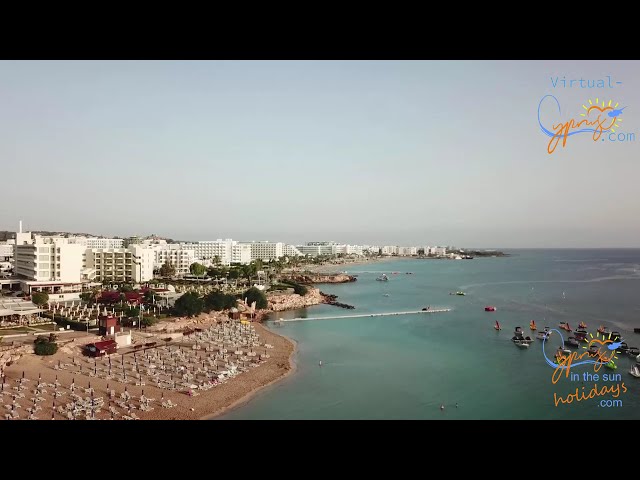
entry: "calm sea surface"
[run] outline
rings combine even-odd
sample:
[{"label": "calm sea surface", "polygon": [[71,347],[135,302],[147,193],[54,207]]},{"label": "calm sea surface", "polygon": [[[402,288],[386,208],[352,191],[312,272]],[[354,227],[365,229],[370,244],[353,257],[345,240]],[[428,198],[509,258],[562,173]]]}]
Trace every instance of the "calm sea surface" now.
[{"label": "calm sea surface", "polygon": [[[595,382],[583,380],[583,372],[593,373],[593,366],[577,366],[571,370],[581,378],[575,382],[563,377],[555,386],[551,380],[553,370],[544,360],[541,340],[536,340],[527,351],[519,349],[510,341],[515,326],[521,326],[529,335],[529,320],[555,328],[564,320],[574,328],[583,320],[594,335],[600,323],[620,332],[629,346],[640,346],[640,335],[632,332],[640,326],[640,250],[512,250],[510,257],[452,261],[407,259],[355,267],[348,272],[359,276],[357,283],[321,286],[322,291],[338,295],[340,301],[357,306],[353,311],[322,305],[295,312],[284,312],[276,316],[287,318],[419,310],[424,306],[453,308],[449,313],[297,321],[269,327],[298,342],[297,373],[264,391],[243,406],[220,418],[225,419],[640,419],[640,380],[627,373],[635,360],[620,354],[616,372],[601,367],[598,388],[625,384],[618,399],[622,406],[599,406],[600,400],[614,400],[611,394],[554,406],[554,392],[564,397],[577,389],[588,394]],[[556,332],[546,347],[550,359],[561,340]],[[620,373],[620,380],[602,381],[603,374]],[[389,274],[390,282],[374,281],[383,272]],[[496,305],[497,312],[484,312],[484,305]],[[466,296],[449,296],[458,289],[467,292]],[[498,332],[492,327],[497,319],[504,329]]]}]

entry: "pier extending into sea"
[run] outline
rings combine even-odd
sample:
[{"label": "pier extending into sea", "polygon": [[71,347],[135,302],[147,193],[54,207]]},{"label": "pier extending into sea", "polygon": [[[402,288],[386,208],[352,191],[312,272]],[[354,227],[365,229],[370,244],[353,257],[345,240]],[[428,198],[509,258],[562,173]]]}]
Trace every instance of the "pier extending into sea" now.
[{"label": "pier extending into sea", "polygon": [[448,312],[452,310],[451,308],[440,308],[436,309],[423,310],[411,311],[391,312],[383,313],[361,314],[331,316],[313,317],[302,317],[290,319],[280,319],[274,320],[275,323],[284,322],[288,322],[308,320],[342,319],[349,318],[377,317],[384,316],[406,315],[411,314],[427,314]]}]

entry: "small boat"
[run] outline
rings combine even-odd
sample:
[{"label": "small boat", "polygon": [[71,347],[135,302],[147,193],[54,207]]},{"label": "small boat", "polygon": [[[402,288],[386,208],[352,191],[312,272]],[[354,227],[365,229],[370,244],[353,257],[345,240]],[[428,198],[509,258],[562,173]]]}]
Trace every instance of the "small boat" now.
[{"label": "small boat", "polygon": [[606,367],[613,370],[617,369],[617,365],[612,361],[614,360],[610,360],[610,361],[603,365]]},{"label": "small boat", "polygon": [[627,352],[629,348],[626,342],[621,342],[617,349],[616,348],[616,353],[625,353]]},{"label": "small boat", "polygon": [[423,306],[422,311],[428,311],[430,310],[430,306],[426,307],[424,307]]},{"label": "small boat", "polygon": [[383,273],[383,274],[375,279],[378,281],[387,281],[389,280],[386,274]]},{"label": "small boat", "polygon": [[487,306],[483,309],[488,312],[494,312],[496,311],[496,307],[494,306]]},{"label": "small boat", "polygon": [[406,274],[413,274],[413,272],[406,272]]},{"label": "small boat", "polygon": [[589,342],[588,337],[587,339],[588,332],[584,330],[578,330],[574,332],[574,335],[577,340],[580,341],[587,343]]},{"label": "small boat", "polygon": [[559,328],[563,329],[569,332],[573,331],[572,330],[570,326],[567,322],[562,322],[559,324]]},{"label": "small boat", "polygon": [[638,357],[640,354],[640,349],[637,347],[629,347],[626,352],[627,354],[628,355],[632,357]]},{"label": "small boat", "polygon": [[548,336],[552,335],[553,332],[549,329],[551,328],[547,326],[545,326],[543,332],[547,334]]},{"label": "small boat", "polygon": [[572,347],[579,347],[580,343],[575,337],[571,336],[567,338],[566,344]]},{"label": "small boat", "polygon": [[528,348],[530,344],[530,343],[524,340],[518,340],[514,341],[514,344],[520,348]]},{"label": "small boat", "polygon": [[637,378],[640,378],[640,369],[637,364],[636,365],[632,365],[629,371],[629,373],[633,376]]},{"label": "small boat", "polygon": [[458,292],[450,292],[450,295],[453,295],[464,296],[467,294],[461,291],[456,291]]},{"label": "small boat", "polygon": [[599,352],[599,348],[596,344],[592,345],[588,348],[588,355],[591,356],[598,356]]},{"label": "small boat", "polygon": [[389,297],[389,294],[385,294],[382,296],[386,297]]},{"label": "small boat", "polygon": [[533,319],[530,323],[530,330],[535,331],[537,328],[534,320]]},{"label": "small boat", "polygon": [[496,321],[496,324],[494,326],[495,330],[499,331],[500,329],[501,331],[501,327],[498,321]]},{"label": "small boat", "polygon": [[597,329],[598,333],[599,333],[604,336],[609,335],[610,331],[607,327],[601,326]]},{"label": "small boat", "polygon": [[617,341],[621,340],[621,334],[617,331],[612,331],[609,338],[613,341]]},{"label": "small boat", "polygon": [[585,322],[581,321],[578,326],[579,329],[587,329],[587,326]]},{"label": "small boat", "polygon": [[547,340],[549,337],[549,333],[544,331],[541,331],[537,333],[536,338],[540,340]]}]

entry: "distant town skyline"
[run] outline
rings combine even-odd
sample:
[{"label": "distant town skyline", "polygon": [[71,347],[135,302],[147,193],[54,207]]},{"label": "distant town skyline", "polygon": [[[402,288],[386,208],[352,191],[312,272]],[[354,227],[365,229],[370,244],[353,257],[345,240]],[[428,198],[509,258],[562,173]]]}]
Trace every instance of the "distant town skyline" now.
[{"label": "distant town skyline", "polygon": [[[637,132],[640,124],[639,61],[4,61],[0,61],[0,156],[3,160],[0,209],[0,230],[15,231],[21,219],[25,230],[69,231],[108,236],[156,235],[187,241],[233,238],[241,241],[266,240],[298,244],[316,240],[355,244],[392,245],[450,245],[473,248],[640,247],[640,203],[637,199],[640,139],[624,142],[591,142],[573,136],[549,156],[536,116],[541,97],[551,93],[559,98],[563,116],[578,115],[580,105],[599,96],[626,106],[619,132]],[[552,125],[558,112],[546,111]]]}]

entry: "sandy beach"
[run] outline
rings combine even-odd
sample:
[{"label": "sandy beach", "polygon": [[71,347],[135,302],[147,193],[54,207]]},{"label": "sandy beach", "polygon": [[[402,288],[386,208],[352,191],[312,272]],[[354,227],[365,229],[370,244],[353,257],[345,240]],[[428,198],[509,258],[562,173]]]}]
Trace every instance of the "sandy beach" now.
[{"label": "sandy beach", "polygon": [[[26,419],[30,414],[26,409],[40,407],[33,413],[36,419],[46,420],[51,419],[61,420],[67,418],[58,409],[71,401],[73,395],[79,395],[89,402],[91,393],[95,402],[103,402],[103,407],[94,415],[94,419],[112,419],[110,408],[117,412],[113,417],[119,419],[124,417],[149,420],[188,420],[212,418],[247,401],[262,388],[275,382],[294,371],[293,356],[295,352],[294,342],[269,330],[261,324],[253,323],[260,340],[273,346],[269,351],[269,357],[264,363],[206,391],[198,391],[191,397],[182,392],[159,388],[151,384],[138,385],[90,376],[94,359],[77,358],[76,362],[84,365],[83,373],[53,369],[57,364],[71,361],[69,354],[62,349],[53,356],[43,357],[27,354],[5,369],[6,380],[2,390],[2,420],[11,412],[13,402],[20,407],[13,407],[20,419]],[[128,394],[132,398],[125,403],[133,405],[133,409],[118,407],[116,400],[122,401],[122,396]],[[152,411],[144,411],[139,408],[141,394]],[[162,407],[169,401],[176,405],[170,408]],[[109,401],[110,390],[116,395]],[[60,395],[54,402],[54,392]],[[75,388],[73,393],[70,388],[73,382]],[[100,364],[104,365],[104,359],[99,359]],[[22,378],[27,380],[20,384]],[[37,389],[39,383],[43,386]],[[112,357],[121,357],[117,354]]]},{"label": "sandy beach", "polygon": [[392,260],[396,260],[403,257],[393,257],[377,257],[364,259],[360,260],[360,259],[351,261],[349,260],[344,260],[339,263],[332,263],[321,265],[305,266],[304,268],[298,269],[318,273],[335,273],[347,271],[354,267],[359,267],[364,265],[379,264],[383,264]]}]

